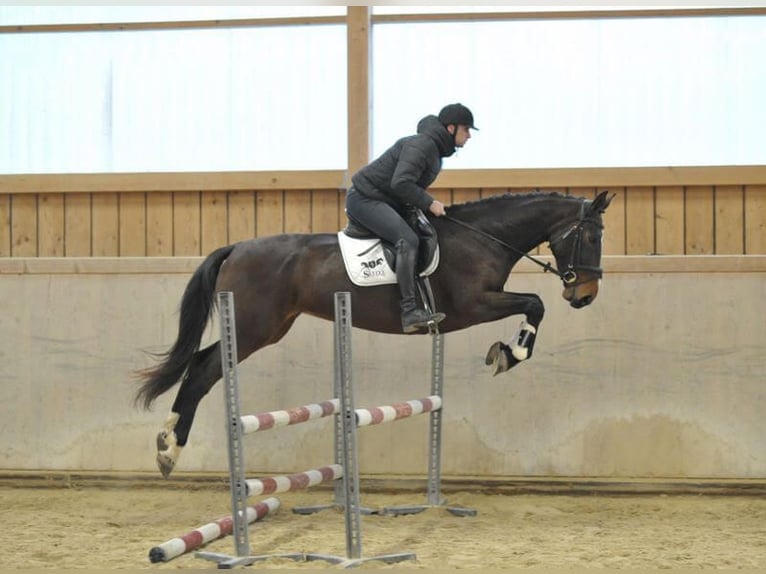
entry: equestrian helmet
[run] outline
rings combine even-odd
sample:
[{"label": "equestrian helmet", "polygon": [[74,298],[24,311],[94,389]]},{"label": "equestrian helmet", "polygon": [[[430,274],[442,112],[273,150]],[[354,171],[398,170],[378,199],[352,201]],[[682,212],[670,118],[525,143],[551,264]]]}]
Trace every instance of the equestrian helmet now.
[{"label": "equestrian helmet", "polygon": [[452,124],[457,125],[463,125],[467,126],[471,129],[478,130],[474,123],[473,115],[469,108],[459,103],[445,105],[439,113],[438,118],[443,125],[447,126]]}]

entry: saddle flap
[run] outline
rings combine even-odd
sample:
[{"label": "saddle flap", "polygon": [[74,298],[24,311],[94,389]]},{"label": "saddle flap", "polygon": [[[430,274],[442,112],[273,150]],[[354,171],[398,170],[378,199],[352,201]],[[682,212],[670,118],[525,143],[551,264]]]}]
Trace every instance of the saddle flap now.
[{"label": "saddle flap", "polygon": [[[397,283],[395,271],[394,252],[392,247],[378,238],[359,238],[351,237],[342,230],[338,232],[338,238],[340,249],[348,277],[357,286],[367,286],[393,284]],[[437,243],[432,257],[424,269],[420,270],[418,274],[422,277],[430,275],[437,269],[439,261],[439,251]]]}]

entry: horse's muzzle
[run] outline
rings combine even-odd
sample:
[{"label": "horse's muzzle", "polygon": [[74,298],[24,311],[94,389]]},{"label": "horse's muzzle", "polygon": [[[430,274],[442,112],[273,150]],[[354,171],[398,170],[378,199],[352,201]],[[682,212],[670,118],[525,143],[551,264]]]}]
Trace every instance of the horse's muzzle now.
[{"label": "horse's muzzle", "polygon": [[571,307],[578,309],[588,306],[596,299],[599,290],[600,278],[596,277],[582,282],[578,282],[572,285],[565,285],[562,297],[569,302]]}]

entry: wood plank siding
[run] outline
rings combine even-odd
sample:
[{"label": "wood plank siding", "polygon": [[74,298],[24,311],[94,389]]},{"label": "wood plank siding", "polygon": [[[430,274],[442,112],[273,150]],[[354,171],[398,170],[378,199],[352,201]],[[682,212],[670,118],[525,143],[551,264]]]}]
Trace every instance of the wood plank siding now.
[{"label": "wood plank siding", "polygon": [[[196,178],[186,174],[140,174],[36,176],[0,176],[0,257],[177,257],[205,255],[218,246],[253,237],[293,232],[302,233],[334,232],[344,227],[342,172],[275,173],[271,174],[199,174]],[[625,169],[620,185],[619,169],[578,171],[565,169],[552,176],[550,170],[540,170],[536,176],[528,170],[476,170],[472,172],[444,172],[432,190],[433,195],[448,205],[510,192],[553,191],[589,198],[604,188],[616,195],[606,215],[604,255],[766,255],[766,166],[721,168],[717,172],[706,168],[667,169],[649,168],[643,173]],[[547,246],[538,251],[547,255]]]}]

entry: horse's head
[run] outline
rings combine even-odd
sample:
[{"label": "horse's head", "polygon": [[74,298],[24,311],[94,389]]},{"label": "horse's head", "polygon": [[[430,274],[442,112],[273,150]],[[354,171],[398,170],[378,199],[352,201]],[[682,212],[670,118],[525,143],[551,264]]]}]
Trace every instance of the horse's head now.
[{"label": "horse's head", "polygon": [[603,233],[602,213],[606,210],[613,196],[607,198],[607,191],[603,191],[594,200],[582,202],[578,219],[569,224],[550,238],[550,248],[554,255],[564,286],[563,297],[573,308],[580,308],[588,305],[594,301],[598,293],[602,270],[600,265]]}]

